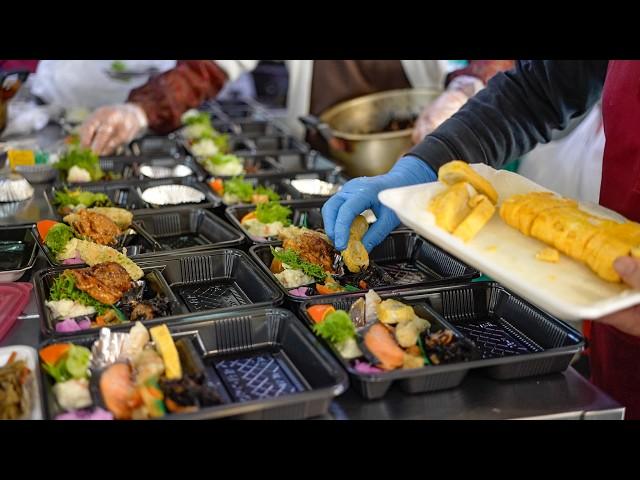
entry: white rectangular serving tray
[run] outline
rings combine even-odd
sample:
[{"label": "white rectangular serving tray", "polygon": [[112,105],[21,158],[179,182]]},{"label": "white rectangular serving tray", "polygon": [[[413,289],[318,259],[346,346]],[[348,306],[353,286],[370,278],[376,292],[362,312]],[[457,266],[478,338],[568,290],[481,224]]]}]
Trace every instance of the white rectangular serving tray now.
[{"label": "white rectangular serving tray", "polygon": [[[523,298],[562,320],[577,321],[584,319],[594,319],[640,303],[640,291],[631,289],[624,285],[607,282],[601,279],[586,266],[562,254],[559,263],[547,263],[535,259],[536,253],[545,247],[544,243],[526,236],[503,221],[498,211],[476,237],[467,243],[436,226],[434,215],[427,210],[430,200],[445,187],[439,182],[430,183],[382,191],[379,195],[380,201],[395,212],[403,223],[425,238],[482,272]],[[472,164],[473,168],[491,183],[499,194],[498,207],[503,200],[514,194],[548,190],[524,177],[508,171],[498,170],[483,164]],[[581,208],[600,216],[621,220],[622,216],[600,206],[580,203]]]}]

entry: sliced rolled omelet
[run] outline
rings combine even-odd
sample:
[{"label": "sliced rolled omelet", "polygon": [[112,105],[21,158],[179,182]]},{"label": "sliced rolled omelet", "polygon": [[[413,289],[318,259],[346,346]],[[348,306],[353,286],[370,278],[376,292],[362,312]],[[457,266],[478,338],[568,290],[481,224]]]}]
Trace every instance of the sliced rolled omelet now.
[{"label": "sliced rolled omelet", "polygon": [[458,160],[454,160],[440,167],[438,174],[439,181],[445,184],[452,186],[462,182],[466,182],[475,188],[478,192],[487,196],[494,205],[498,202],[498,194],[492,185],[465,162]]},{"label": "sliced rolled omelet", "polygon": [[429,205],[429,209],[435,216],[436,224],[447,232],[452,233],[471,211],[469,204],[471,196],[474,192],[466,182],[461,182],[450,187],[435,197]]},{"label": "sliced rolled omelet", "polygon": [[480,230],[487,224],[494,214],[496,209],[492,202],[484,194],[479,194],[471,198],[468,204],[472,210],[460,224],[456,228],[453,232],[453,235],[458,237],[467,242],[475,237]]},{"label": "sliced rolled omelet", "polygon": [[597,233],[589,242],[585,250],[587,253],[586,262],[592,270],[594,270],[602,279],[612,282],[620,282],[621,280],[618,274],[613,267],[613,263],[618,257],[627,256],[631,253],[631,245],[614,237],[608,235],[604,233]]}]

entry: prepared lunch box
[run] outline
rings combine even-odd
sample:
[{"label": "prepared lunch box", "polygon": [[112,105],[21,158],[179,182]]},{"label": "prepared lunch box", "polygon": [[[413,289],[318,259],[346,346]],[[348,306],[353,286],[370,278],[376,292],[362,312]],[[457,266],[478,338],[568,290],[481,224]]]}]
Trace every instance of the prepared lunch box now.
[{"label": "prepared lunch box", "polygon": [[[359,372],[328,343],[323,342],[335,355],[349,373],[351,384],[358,393],[366,399],[382,398],[394,383],[407,393],[420,393],[458,387],[471,369],[496,379],[515,379],[561,372],[567,369],[574,355],[583,349],[584,340],[580,333],[569,325],[534,307],[493,282],[477,282],[475,283],[436,287],[432,289],[401,290],[379,293],[383,300],[392,298],[412,306],[418,315],[437,327],[452,330],[456,337],[469,339],[475,344],[472,359],[468,361],[425,366],[417,369],[403,369],[377,373],[364,374]],[[355,301],[364,296],[364,292],[346,295],[314,298],[300,305],[300,315],[310,327],[314,324],[306,310],[310,305],[329,304],[337,309],[348,310]]]},{"label": "prepared lunch box", "polygon": [[[277,305],[282,302],[282,294],[266,275],[251,261],[246,253],[238,250],[224,249],[209,252],[174,254],[170,256],[157,256],[137,259],[136,262],[145,274],[146,284],[143,299],[149,299],[159,295],[165,297],[168,301],[167,315],[144,321],[145,325],[164,323],[170,324],[195,318],[204,313],[221,313]],[[69,336],[69,333],[56,331],[56,322],[51,311],[46,305],[55,278],[69,268],[84,268],[81,266],[71,266],[64,268],[55,268],[39,271],[34,277],[35,292],[41,321],[41,329],[44,336]],[[116,325],[133,325],[131,321]],[[83,331],[99,330],[98,326]]]},{"label": "prepared lunch box", "polygon": [[[302,227],[303,226],[314,230],[323,228],[323,222],[321,210],[322,206],[327,198],[316,200],[306,200],[280,201],[281,205],[288,207],[292,210],[291,225]],[[232,225],[241,231],[251,243],[261,244],[272,243],[278,240],[276,236],[268,237],[261,237],[250,234],[244,227],[241,222],[242,218],[249,213],[255,211],[256,205],[241,204],[232,206],[226,208],[225,215]]]},{"label": "prepared lunch box", "polygon": [[[348,384],[347,376],[335,360],[290,311],[269,308],[222,315],[209,315],[187,324],[168,326],[174,340],[188,339],[199,356],[203,365],[206,385],[214,390],[222,401],[219,405],[201,408],[197,411],[188,413],[168,413],[162,419],[214,419],[231,417],[241,419],[302,419],[327,414],[332,399],[345,391]],[[52,391],[53,380],[41,372],[44,389],[46,418],[54,419],[60,411]],[[63,339],[69,342],[89,348],[98,337],[98,332]],[[103,406],[100,388],[90,388],[94,406]],[[42,347],[56,343],[50,340],[41,345]],[[99,378],[99,370],[94,377]]]},{"label": "prepared lunch box", "polygon": [[[134,260],[148,255],[158,251],[162,250],[162,246],[149,236],[140,226],[135,223],[136,216],[134,216],[134,221],[127,230],[126,234],[120,235],[118,244],[112,247],[120,252],[124,248],[126,251],[126,256]],[[38,245],[46,257],[49,264],[53,267],[64,266],[65,262],[57,260],[55,255],[44,242],[38,241]],[[39,235],[34,225],[33,230],[34,237],[39,238]]]},{"label": "prepared lunch box", "polygon": [[[377,291],[412,287],[421,288],[432,285],[439,285],[469,281],[480,276],[480,272],[470,267],[429,242],[409,231],[394,231],[379,245],[373,249],[369,256],[370,260],[382,269],[392,279],[393,283],[372,287]],[[305,301],[309,297],[295,295],[281,284],[270,270],[273,257],[271,248],[281,246],[281,242],[268,245],[256,245],[250,248],[250,253],[253,258],[280,288],[288,301],[295,302]],[[355,274],[348,273],[340,279],[342,284],[349,283],[350,279],[355,278]]]},{"label": "prepared lunch box", "polygon": [[57,216],[58,219],[62,219],[63,215],[58,212],[59,206],[54,205],[55,192],[66,187],[71,190],[79,189],[83,191],[88,191],[94,193],[104,193],[111,201],[114,205],[113,206],[129,210],[143,209],[148,207],[146,203],[141,199],[136,189],[134,184],[125,182],[101,182],[103,183],[60,185],[55,185],[48,188],[44,191],[44,195],[52,213]]}]

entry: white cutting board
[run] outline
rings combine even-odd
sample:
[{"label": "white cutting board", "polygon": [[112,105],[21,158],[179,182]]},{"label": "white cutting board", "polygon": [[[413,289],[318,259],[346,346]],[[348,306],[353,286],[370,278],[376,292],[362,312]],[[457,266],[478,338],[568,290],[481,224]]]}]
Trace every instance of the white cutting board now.
[{"label": "white cutting board", "polygon": [[[498,211],[476,237],[467,243],[436,226],[434,215],[426,210],[431,198],[446,187],[436,181],[434,183],[386,190],[379,194],[380,201],[395,212],[402,222],[433,243],[489,276],[510,290],[542,309],[563,320],[574,321],[585,319],[594,319],[640,303],[640,291],[631,289],[622,284],[614,284],[602,280],[586,266],[562,254],[559,263],[547,263],[535,259],[536,253],[547,245],[542,242],[528,237],[506,224],[501,218]],[[548,190],[518,174],[507,171],[494,169],[484,164],[472,164],[473,168],[491,183],[499,194],[498,208],[502,201],[513,194]],[[620,220],[622,216],[600,206],[580,204],[582,208],[598,215]]]}]

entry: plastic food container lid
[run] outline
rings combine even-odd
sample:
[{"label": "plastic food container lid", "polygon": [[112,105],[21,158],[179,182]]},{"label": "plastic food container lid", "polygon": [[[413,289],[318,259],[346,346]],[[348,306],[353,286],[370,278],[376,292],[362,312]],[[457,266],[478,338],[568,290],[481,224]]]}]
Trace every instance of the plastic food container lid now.
[{"label": "plastic food container lid", "polygon": [[29,300],[32,284],[26,282],[0,283],[0,341],[3,338],[13,325],[27,304]]}]

